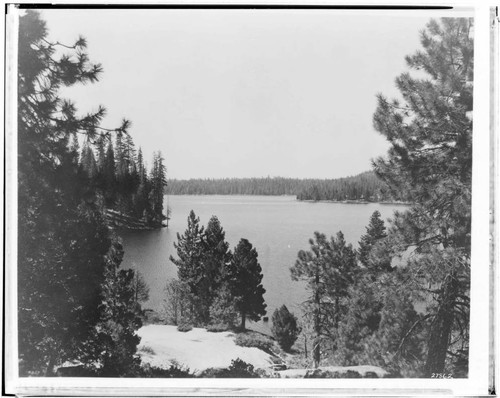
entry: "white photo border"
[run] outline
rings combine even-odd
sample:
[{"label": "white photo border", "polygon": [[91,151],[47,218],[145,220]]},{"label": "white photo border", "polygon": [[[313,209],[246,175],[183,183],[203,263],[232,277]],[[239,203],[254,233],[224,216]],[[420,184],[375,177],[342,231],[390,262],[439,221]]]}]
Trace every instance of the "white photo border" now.
[{"label": "white photo border", "polygon": [[[470,346],[469,359],[469,377],[465,379],[261,379],[132,379],[96,378],[24,378],[18,376],[17,355],[17,162],[16,106],[17,61],[17,8],[10,6],[6,16],[7,27],[6,48],[6,136],[5,249],[5,294],[6,300],[5,329],[5,393],[40,395],[195,395],[277,395],[434,395],[441,394],[464,395],[487,395],[490,381],[490,342],[493,337],[490,327],[490,240],[490,190],[490,78],[489,68],[490,62],[490,7],[486,6],[458,7],[448,11],[413,10],[409,11],[369,10],[372,14],[387,13],[398,15],[422,13],[437,18],[444,16],[472,16],[475,20],[474,32],[475,42],[473,136],[472,228]],[[300,5],[305,2],[286,1],[272,4]],[[338,10],[345,13],[360,12],[351,10]],[[335,5],[330,2],[321,2],[320,5]],[[254,4],[271,4],[260,1]],[[363,4],[376,3],[366,0]],[[204,4],[200,1],[188,4]],[[230,4],[245,4],[243,1]],[[88,4],[100,4],[95,1]]]}]

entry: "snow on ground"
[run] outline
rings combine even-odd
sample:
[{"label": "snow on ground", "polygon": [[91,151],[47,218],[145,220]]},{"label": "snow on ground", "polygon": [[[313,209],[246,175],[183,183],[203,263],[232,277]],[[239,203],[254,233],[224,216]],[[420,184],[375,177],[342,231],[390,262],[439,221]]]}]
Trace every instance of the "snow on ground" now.
[{"label": "snow on ground", "polygon": [[[148,325],[141,328],[137,332],[141,339],[138,351],[143,362],[148,363],[152,366],[166,368],[175,363],[187,367],[193,372],[198,372],[208,368],[229,367],[232,360],[238,358],[253,365],[255,369],[259,368],[266,369],[272,364],[270,355],[257,348],[251,347],[241,347],[236,345],[233,340],[234,334],[230,332],[209,332],[201,328],[194,328],[188,332],[179,332],[176,326],[166,325]],[[148,346],[153,352],[149,351]]]}]

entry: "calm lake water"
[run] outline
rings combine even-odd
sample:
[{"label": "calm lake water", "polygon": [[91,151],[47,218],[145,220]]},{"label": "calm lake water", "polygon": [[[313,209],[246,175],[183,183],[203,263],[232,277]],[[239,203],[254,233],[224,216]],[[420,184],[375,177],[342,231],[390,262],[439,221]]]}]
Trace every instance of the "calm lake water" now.
[{"label": "calm lake water", "polygon": [[308,240],[313,237],[314,230],[330,236],[341,230],[344,234],[347,241],[356,247],[361,235],[365,233],[365,228],[373,211],[379,210],[384,220],[391,217],[395,209],[403,210],[404,206],[377,204],[312,203],[297,201],[294,196],[169,196],[168,200],[172,213],[168,228],[151,231],[118,231],[123,240],[125,255],[122,267],[138,269],[143,275],[150,288],[150,300],[142,307],[162,311],[165,285],[171,279],[177,277],[177,268],[169,259],[170,255],[176,256],[173,244],[177,239],[177,232],[182,234],[187,226],[187,217],[192,208],[199,217],[202,224],[206,225],[212,215],[217,215],[226,233],[226,238],[232,250],[241,238],[247,238],[257,250],[264,277],[263,282],[268,315],[270,318],[275,309],[285,303],[292,312],[300,314],[299,305],[308,297],[303,283],[291,281],[289,268],[294,265],[299,250],[309,248]]}]

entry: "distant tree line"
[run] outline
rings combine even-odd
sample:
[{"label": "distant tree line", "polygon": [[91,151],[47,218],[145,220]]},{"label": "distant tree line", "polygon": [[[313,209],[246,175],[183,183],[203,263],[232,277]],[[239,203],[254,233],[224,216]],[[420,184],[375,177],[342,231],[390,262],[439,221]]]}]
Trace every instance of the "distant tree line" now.
[{"label": "distant tree line", "polygon": [[376,202],[400,200],[400,195],[394,195],[381,179],[377,178],[373,171],[368,171],[355,176],[336,179],[304,179],[277,177],[257,178],[196,179],[184,180],[170,180],[166,192],[173,195],[294,195],[300,200],[322,200],[343,201],[347,200]]},{"label": "distant tree line", "polygon": [[376,175],[373,171],[368,171],[355,176],[343,178],[327,180],[304,180],[300,190],[297,194],[297,199],[317,201],[321,200],[340,201],[355,201],[378,202],[384,202],[401,201],[405,197],[400,193],[392,193],[387,185],[380,179]]}]

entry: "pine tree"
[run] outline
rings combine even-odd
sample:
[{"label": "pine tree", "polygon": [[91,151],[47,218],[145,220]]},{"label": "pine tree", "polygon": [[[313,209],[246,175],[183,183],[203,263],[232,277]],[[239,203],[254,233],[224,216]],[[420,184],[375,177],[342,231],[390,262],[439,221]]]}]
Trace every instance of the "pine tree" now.
[{"label": "pine tree", "polygon": [[148,286],[144,279],[143,275],[139,271],[135,270],[134,275],[133,287],[134,293],[134,299],[135,303],[143,303],[149,300],[149,293],[150,291]]},{"label": "pine tree", "polygon": [[71,142],[69,147],[70,151],[74,157],[75,161],[75,164],[79,164],[79,160],[80,152],[78,136],[75,132],[71,137]]},{"label": "pine tree", "polygon": [[406,58],[409,68],[424,72],[427,76],[419,78],[412,77],[410,73],[404,73],[395,81],[404,101],[390,101],[379,94],[377,110],[374,115],[374,126],[392,144],[387,157],[377,159],[374,163],[376,174],[389,185],[395,195],[402,192],[415,204],[408,212],[396,214],[390,233],[398,236],[399,244],[391,250],[397,254],[409,247],[415,247],[415,254],[409,264],[416,272],[410,282],[431,291],[433,301],[426,311],[431,320],[426,363],[424,373],[428,378],[433,373],[443,373],[448,363],[457,357],[462,363],[467,362],[468,340],[467,327],[462,326],[468,321],[471,213],[472,139],[473,48],[472,19],[458,18],[443,18],[440,23],[432,19],[421,36],[422,50]]},{"label": "pine tree", "polygon": [[357,271],[356,256],[351,244],[347,245],[342,232],[338,232],[336,238],[327,239],[325,235],[315,231],[315,237],[309,241],[311,247],[310,251],[299,251],[295,265],[290,269],[292,279],[305,281],[311,294],[309,298],[304,305],[305,317],[312,321],[314,332],[313,355],[314,366],[318,367],[320,363],[322,341],[328,340],[333,344],[343,310],[341,300],[347,295],[348,289],[354,282]]},{"label": "pine tree", "polygon": [[205,237],[204,262],[205,276],[207,280],[207,297],[208,302],[212,302],[217,295],[220,287],[223,283],[225,279],[225,274],[232,255],[229,249],[229,245],[225,239],[225,232],[216,216],[212,216],[209,221],[205,230]]},{"label": "pine tree", "polygon": [[96,178],[98,170],[97,165],[93,151],[90,146],[88,140],[86,140],[83,147],[81,155],[80,163],[82,168],[86,174],[90,179]]},{"label": "pine tree", "polygon": [[163,163],[164,160],[160,152],[156,152],[153,157],[153,167],[151,173],[151,207],[153,214],[153,218],[156,224],[161,225],[162,221],[165,219],[165,215],[163,213],[163,201],[165,189],[167,185],[166,176],[166,169]]},{"label": "pine tree", "polygon": [[241,319],[241,329],[245,331],[246,321],[247,318],[254,321],[260,320],[261,316],[266,314],[264,299],[265,290],[261,283],[263,278],[261,266],[258,262],[258,254],[256,250],[247,239],[242,238],[236,247],[228,270],[228,278],[230,289],[235,301],[235,308],[239,311]]},{"label": "pine tree", "polygon": [[192,303],[193,299],[188,284],[177,279],[172,279],[167,284],[165,288],[164,310],[166,317],[166,321],[171,324],[178,325],[192,322],[195,317],[194,310]]},{"label": "pine tree", "polygon": [[297,318],[293,314],[289,312],[288,308],[284,304],[280,308],[275,310],[272,317],[272,333],[282,349],[286,351],[289,351],[297,339],[301,331],[297,323]]},{"label": "pine tree", "polygon": [[141,183],[146,179],[147,175],[146,169],[144,165],[144,163],[142,151],[141,147],[139,147],[137,158],[137,169],[140,179]]},{"label": "pine tree", "polygon": [[210,324],[218,330],[226,330],[234,328],[236,324],[238,316],[238,312],[235,307],[234,298],[228,283],[223,283],[218,289],[216,297],[213,300],[209,309],[210,320]]},{"label": "pine tree", "polygon": [[123,134],[117,133],[115,141],[115,160],[116,174],[119,180],[121,180],[125,177],[128,172],[128,159],[125,157],[127,156],[126,143],[125,145]]},{"label": "pine tree", "polygon": [[[198,298],[200,297],[204,286],[202,282],[204,275],[204,269],[203,265],[204,257],[204,240],[205,238],[204,227],[200,225],[200,219],[195,214],[192,209],[187,220],[189,225],[183,235],[177,234],[177,243],[173,242],[177,253],[177,259],[170,255],[170,259],[178,268],[178,275],[179,281],[187,285],[192,295],[191,309],[191,313],[200,308],[203,313],[203,307]],[[205,320],[203,314],[197,316],[196,322]]]},{"label": "pine tree", "polygon": [[[61,44],[48,42],[46,25],[37,12],[28,10],[19,19],[18,100],[18,299],[19,363],[20,375],[52,375],[56,367],[67,360],[80,360],[97,351],[92,341],[95,328],[99,321],[99,308],[106,266],[106,257],[113,242],[92,188],[78,169],[74,138],[76,134],[85,134],[91,139],[105,131],[99,126],[105,110],[100,107],[97,112],[80,117],[76,116],[76,107],[71,101],[60,99],[58,91],[61,87],[96,82],[102,67],[88,63],[85,39],[81,38],[67,48],[72,54],[57,55]],[[73,137],[73,148],[69,148],[69,137]],[[118,129],[127,129],[126,123]]]},{"label": "pine tree", "polygon": [[106,140],[104,136],[102,136],[97,139],[96,145],[97,153],[97,168],[99,173],[101,174],[104,172],[106,161],[106,149],[105,142]]},{"label": "pine tree", "polygon": [[107,265],[101,295],[102,299],[99,307],[100,321],[95,329],[95,337],[93,357],[87,358],[87,366],[93,367],[99,376],[108,377],[115,377],[134,376],[139,371],[140,359],[135,355],[137,346],[140,342],[140,337],[134,332],[142,326],[142,311],[137,299],[136,280],[134,270],[120,270],[119,266],[123,257],[123,246],[115,240],[107,256]]},{"label": "pine tree", "polygon": [[373,264],[369,260],[369,256],[372,249],[376,242],[386,237],[387,236],[384,221],[380,218],[381,216],[380,212],[377,209],[371,216],[369,224],[366,228],[366,234],[362,236],[359,242],[359,248],[357,253],[359,261],[366,267],[370,268]]},{"label": "pine tree", "polygon": [[114,150],[112,140],[109,140],[104,163],[103,177],[104,183],[104,194],[106,201],[107,206],[112,208],[115,203],[116,199],[116,189],[117,183],[115,161]]}]

